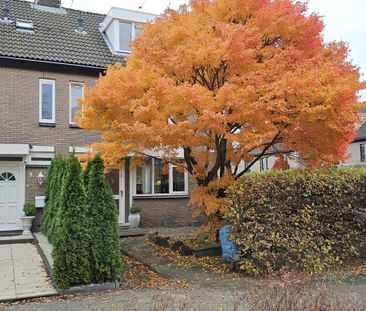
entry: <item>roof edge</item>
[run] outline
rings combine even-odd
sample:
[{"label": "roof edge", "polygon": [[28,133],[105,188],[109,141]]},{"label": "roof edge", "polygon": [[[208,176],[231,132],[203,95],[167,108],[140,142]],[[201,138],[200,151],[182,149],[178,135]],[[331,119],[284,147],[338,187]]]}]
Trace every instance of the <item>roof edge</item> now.
[{"label": "roof edge", "polygon": [[86,65],[70,63],[62,62],[51,61],[34,59],[28,58],[16,57],[10,56],[6,56],[0,55],[0,59],[5,59],[14,60],[25,61],[35,63],[49,64],[66,66],[71,67],[85,68],[89,69],[100,70],[106,70],[108,66],[101,67],[99,66]]}]

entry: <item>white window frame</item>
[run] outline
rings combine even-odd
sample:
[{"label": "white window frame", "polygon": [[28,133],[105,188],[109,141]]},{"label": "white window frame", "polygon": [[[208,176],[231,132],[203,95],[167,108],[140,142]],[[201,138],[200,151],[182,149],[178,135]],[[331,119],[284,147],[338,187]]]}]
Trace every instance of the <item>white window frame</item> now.
[{"label": "white window frame", "polygon": [[169,193],[154,193],[155,189],[154,188],[155,166],[155,158],[152,158],[152,162],[151,185],[152,190],[151,188],[152,193],[144,194],[137,194],[136,191],[136,173],[137,169],[136,167],[133,171],[132,185],[133,189],[132,194],[133,192],[133,196],[140,197],[155,197],[176,196],[187,196],[188,194],[188,186],[189,188],[188,179],[188,173],[185,169],[184,174],[184,178],[185,190],[183,191],[173,191],[173,168],[177,166],[170,164],[169,165]]},{"label": "white window frame", "polygon": [[84,99],[84,93],[85,83],[81,82],[76,82],[73,81],[69,82],[69,124],[72,125],[77,125],[77,122],[72,121],[72,106],[71,108],[72,100],[72,85],[81,85],[82,87],[82,98],[80,99]]},{"label": "white window frame", "polygon": [[122,50],[120,47],[120,23],[126,23],[131,24],[131,40],[130,44],[136,37],[136,25],[141,24],[132,21],[124,20],[118,20],[116,24],[117,25],[117,29],[116,33],[118,34],[118,38],[117,45],[118,47],[116,51],[121,53],[130,54],[131,52],[131,50]]},{"label": "white window frame", "polygon": [[[39,122],[42,123],[47,123],[54,124],[55,122],[56,111],[55,109],[56,95],[55,80],[49,79],[39,79]],[[42,87],[44,84],[48,84],[52,86],[52,119],[42,119]]]}]

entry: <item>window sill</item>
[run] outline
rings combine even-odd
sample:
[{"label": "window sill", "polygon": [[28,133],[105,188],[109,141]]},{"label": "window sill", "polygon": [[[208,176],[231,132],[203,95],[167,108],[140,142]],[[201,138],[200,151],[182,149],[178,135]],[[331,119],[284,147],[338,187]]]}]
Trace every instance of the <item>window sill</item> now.
[{"label": "window sill", "polygon": [[173,195],[151,195],[141,196],[135,195],[133,196],[133,200],[143,200],[160,199],[189,199],[189,195],[183,194],[185,195],[177,195],[171,194]]},{"label": "window sill", "polygon": [[39,126],[46,127],[56,127],[56,123],[49,123],[43,122],[39,122]]},{"label": "window sill", "polygon": [[77,124],[69,124],[69,128],[73,128],[80,129],[80,126]]}]

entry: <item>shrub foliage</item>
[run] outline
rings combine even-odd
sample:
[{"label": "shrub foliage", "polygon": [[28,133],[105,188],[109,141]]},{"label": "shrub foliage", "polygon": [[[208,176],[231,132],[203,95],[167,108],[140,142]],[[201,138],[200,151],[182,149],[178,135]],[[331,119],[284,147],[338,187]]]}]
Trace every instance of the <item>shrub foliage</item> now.
[{"label": "shrub foliage", "polygon": [[92,237],[90,241],[91,262],[92,272],[92,281],[97,283],[116,280],[121,270],[121,265],[119,239],[118,217],[118,213],[114,199],[112,190],[105,178],[103,161],[100,155],[96,155],[89,166],[87,199],[89,210],[90,225],[92,232]]},{"label": "shrub foliage", "polygon": [[62,184],[63,177],[65,169],[66,161],[61,155],[57,155],[52,161],[50,167],[48,171],[48,175],[46,184],[45,199],[45,206],[42,221],[42,231],[49,239],[51,242],[58,221],[57,214],[59,209],[60,203],[60,196]]},{"label": "shrub foliage", "polygon": [[362,251],[366,238],[366,171],[362,169],[330,169],[326,170],[304,171],[298,170],[279,172],[270,172],[248,175],[241,179],[228,190],[228,202],[229,208],[228,219],[232,224],[232,237],[239,247],[238,262],[241,269],[254,274],[270,273],[285,268],[312,271],[322,270],[338,262],[358,257]]},{"label": "shrub foliage", "polygon": [[58,214],[59,223],[55,231],[53,241],[54,246],[53,251],[54,267],[53,274],[56,282],[60,288],[65,289],[75,285],[89,284],[91,278],[90,273],[89,250],[90,230],[89,232],[88,210],[83,182],[81,175],[81,168],[79,162],[75,156],[71,155],[67,160],[66,169],[62,184],[60,207]]}]

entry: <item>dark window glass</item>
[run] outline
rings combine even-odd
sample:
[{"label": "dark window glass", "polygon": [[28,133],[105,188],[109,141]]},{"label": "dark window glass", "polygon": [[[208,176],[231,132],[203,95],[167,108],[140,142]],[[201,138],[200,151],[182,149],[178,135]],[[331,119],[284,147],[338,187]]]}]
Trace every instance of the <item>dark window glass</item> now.
[{"label": "dark window glass", "polygon": [[168,165],[164,164],[162,164],[162,161],[158,159],[154,159],[154,193],[156,194],[169,193],[169,169]]},{"label": "dark window glass", "polygon": [[42,120],[52,120],[53,118],[53,92],[53,86],[50,84],[43,83],[42,86]]},{"label": "dark window glass", "polygon": [[112,170],[106,174],[106,179],[109,183],[112,189],[114,195],[118,195],[120,190],[119,179],[119,170],[115,169],[116,170]]},{"label": "dark window glass", "polygon": [[79,110],[81,107],[78,103],[78,99],[82,99],[83,97],[83,85],[81,84],[72,83],[70,86],[71,87],[70,102],[70,114],[71,112],[70,121],[71,123],[75,123],[75,118],[76,114]]},{"label": "dark window glass", "polygon": [[184,192],[185,190],[185,176],[184,172],[179,171],[177,167],[173,167],[173,192]]},{"label": "dark window glass", "polygon": [[365,144],[360,144],[360,161],[362,162],[366,162],[365,151]]},{"label": "dark window glass", "polygon": [[147,159],[144,166],[136,168],[136,194],[151,194],[152,192],[152,188],[151,184],[152,178],[152,159],[150,158],[148,159]]}]

